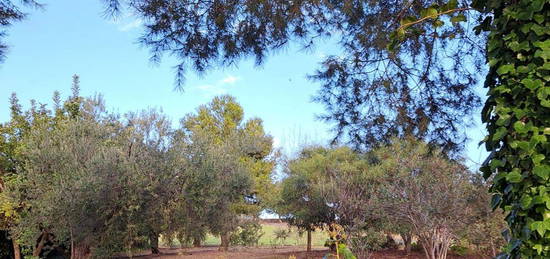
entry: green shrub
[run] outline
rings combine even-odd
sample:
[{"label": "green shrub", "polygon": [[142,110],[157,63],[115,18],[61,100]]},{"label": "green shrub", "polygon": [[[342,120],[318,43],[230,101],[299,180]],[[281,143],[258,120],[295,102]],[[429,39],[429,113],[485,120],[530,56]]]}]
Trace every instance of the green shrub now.
[{"label": "green shrub", "polygon": [[264,234],[262,230],[262,226],[259,222],[255,221],[245,221],[238,227],[237,231],[233,232],[230,237],[230,244],[233,245],[249,246],[253,246],[257,245],[259,240]]},{"label": "green shrub", "polygon": [[289,228],[289,230],[281,229],[275,229],[273,233],[274,233],[275,239],[275,243],[277,243],[280,245],[282,245],[286,239],[290,236],[291,232]]},{"label": "green shrub", "polygon": [[387,236],[383,233],[372,230],[365,230],[367,231],[362,231],[358,233],[354,233],[348,240],[349,245],[354,254],[361,258],[368,258],[372,251],[376,251],[382,249],[388,240]]}]

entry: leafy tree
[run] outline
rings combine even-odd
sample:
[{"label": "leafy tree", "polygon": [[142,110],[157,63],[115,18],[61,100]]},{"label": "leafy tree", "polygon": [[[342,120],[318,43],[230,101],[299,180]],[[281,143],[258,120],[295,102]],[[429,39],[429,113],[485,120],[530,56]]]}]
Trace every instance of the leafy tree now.
[{"label": "leafy tree", "polygon": [[345,147],[332,149],[317,147],[304,148],[298,157],[288,162],[286,170],[287,177],[283,180],[281,190],[280,199],[276,212],[291,224],[307,231],[308,231],[308,251],[311,251],[311,232],[318,228],[332,223],[336,221],[338,215],[339,220],[345,220],[349,218],[342,219],[340,212],[340,207],[344,200],[338,200],[337,192],[340,185],[340,178],[349,173],[357,171],[361,163],[356,154],[350,149]]},{"label": "leafy tree", "polygon": [[100,250],[119,244],[116,228],[121,226],[105,222],[121,222],[135,206],[132,202],[135,194],[128,165],[124,160],[127,154],[118,135],[122,128],[109,116],[95,113],[96,109],[101,110],[100,103],[90,100],[82,103],[83,109],[81,117],[57,121],[55,125],[48,123],[36,124],[28,138],[24,139],[25,170],[19,173],[8,185],[9,196],[18,203],[25,204],[25,211],[19,223],[13,230],[14,235],[25,244],[34,246],[35,240],[39,240],[33,255],[38,257],[41,253],[41,249],[46,241],[53,241],[61,245],[71,246],[71,258],[87,258],[95,249]]},{"label": "leafy tree", "polygon": [[[204,236],[203,231],[207,225],[210,230],[222,235],[222,249],[226,249],[229,244],[229,233],[234,230],[238,224],[237,216],[242,215],[258,216],[261,210],[267,208],[267,200],[272,189],[271,176],[274,167],[276,155],[273,150],[271,137],[264,132],[261,120],[256,118],[245,121],[242,107],[237,103],[234,97],[228,96],[220,96],[213,99],[209,104],[200,106],[195,114],[189,114],[181,121],[182,127],[181,133],[187,143],[204,143],[199,145],[200,149],[192,152],[197,156],[196,152],[215,152],[225,153],[226,160],[221,159],[215,163],[204,161],[198,164],[199,168],[191,170],[190,174],[200,173],[205,170],[202,166],[228,166],[234,170],[248,172],[247,178],[252,181],[249,189],[237,189],[242,187],[229,185],[221,189],[207,187],[209,183],[205,181],[203,173],[191,178],[196,180],[195,184],[186,184],[187,188],[194,189],[197,193],[201,193],[213,191],[218,193],[205,194],[197,197],[198,201],[213,194],[214,200],[219,199],[219,203],[212,205],[215,211],[205,208],[201,202],[193,203],[198,211],[193,212],[191,217],[199,217],[205,213],[211,213],[216,220],[205,217],[203,223],[198,226],[199,233],[194,234],[199,238]],[[222,199],[225,191],[229,191],[226,197],[233,197],[231,189],[245,196],[240,199],[230,201]],[[215,180],[224,175],[215,170],[211,173],[222,175],[210,175],[212,184],[216,184]],[[209,145],[216,145],[227,150],[213,148]],[[198,224],[195,220],[189,224]],[[189,162],[193,167],[196,162]],[[193,227],[186,227],[188,231]],[[236,160],[231,162],[231,158]]]},{"label": "leafy tree", "polygon": [[198,130],[206,132],[211,135],[213,143],[223,143],[227,141],[236,141],[236,144],[240,146],[243,154],[239,161],[249,169],[252,177],[253,183],[252,191],[246,196],[251,202],[250,206],[243,205],[242,210],[246,213],[256,214],[267,207],[263,200],[268,199],[270,190],[272,189],[271,176],[275,163],[278,154],[273,150],[272,137],[264,132],[262,119],[254,118],[245,121],[243,109],[236,101],[234,97],[226,95],[214,98],[209,104],[200,106],[197,110],[196,114],[188,114],[181,122],[185,132],[191,135]]},{"label": "leafy tree", "polygon": [[228,250],[230,234],[237,229],[239,217],[241,213],[236,207],[245,200],[245,195],[250,192],[252,185],[252,179],[249,170],[240,163],[239,159],[243,154],[237,141],[227,139],[222,143],[214,141],[215,137],[208,132],[195,128],[192,135],[188,137],[187,141],[179,144],[177,148],[184,157],[185,171],[180,192],[180,206],[175,215],[183,215],[184,221],[179,224],[180,228],[175,231],[183,231],[183,239],[191,239],[204,238],[206,229],[212,233],[220,236],[221,240],[220,250]]},{"label": "leafy tree", "polygon": [[431,259],[442,259],[446,258],[448,250],[457,233],[466,227],[472,220],[472,208],[469,203],[470,179],[471,174],[463,166],[450,160],[436,149],[432,150],[424,143],[411,140],[396,140],[390,145],[379,148],[374,151],[379,161],[377,170],[385,172],[384,183],[377,193],[379,202],[374,206],[383,210],[385,214],[395,219],[408,223],[424,249],[427,257]]},{"label": "leafy tree", "polygon": [[491,195],[489,191],[490,181],[485,181],[481,175],[475,174],[472,178],[469,193],[470,194],[469,205],[473,210],[471,216],[473,221],[463,230],[458,233],[458,237],[467,241],[474,249],[482,254],[490,255],[496,257],[505,243],[502,233],[509,233],[502,210],[493,210],[489,204],[491,200]]},{"label": "leafy tree", "polygon": [[166,230],[167,223],[164,213],[171,208],[170,203],[174,198],[174,185],[176,181],[176,173],[173,169],[172,137],[173,133],[170,120],[160,112],[152,109],[142,111],[138,113],[131,113],[127,114],[127,125],[125,126],[130,133],[128,148],[128,155],[130,163],[134,164],[135,174],[141,176],[140,196],[139,200],[141,203],[135,214],[141,222],[139,231],[143,231],[144,235],[148,236],[151,249],[154,254],[159,254],[158,243],[159,235]]}]

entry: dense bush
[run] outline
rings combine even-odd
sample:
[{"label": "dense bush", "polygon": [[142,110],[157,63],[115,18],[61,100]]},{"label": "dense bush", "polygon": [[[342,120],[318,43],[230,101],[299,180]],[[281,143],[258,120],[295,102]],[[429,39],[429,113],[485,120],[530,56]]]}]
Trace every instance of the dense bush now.
[{"label": "dense bush", "polygon": [[233,232],[230,237],[230,245],[251,246],[256,246],[260,238],[265,234],[262,229],[262,225],[258,221],[254,220],[246,220],[240,224],[236,231]]}]

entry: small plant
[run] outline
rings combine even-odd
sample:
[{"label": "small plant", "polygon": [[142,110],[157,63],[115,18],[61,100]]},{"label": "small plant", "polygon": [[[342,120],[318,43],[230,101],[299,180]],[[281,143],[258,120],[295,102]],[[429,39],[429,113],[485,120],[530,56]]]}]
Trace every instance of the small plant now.
[{"label": "small plant", "polygon": [[335,223],[329,224],[328,230],[329,236],[329,240],[326,241],[325,246],[330,247],[331,251],[335,251],[335,254],[328,254],[323,257],[324,258],[350,259],[357,259],[355,255],[351,251],[345,244],[346,235],[342,226]]},{"label": "small plant", "polygon": [[280,244],[278,245],[283,245],[286,239],[290,236],[291,232],[289,228],[289,230],[281,229],[276,229],[275,231],[274,229],[275,240]]}]

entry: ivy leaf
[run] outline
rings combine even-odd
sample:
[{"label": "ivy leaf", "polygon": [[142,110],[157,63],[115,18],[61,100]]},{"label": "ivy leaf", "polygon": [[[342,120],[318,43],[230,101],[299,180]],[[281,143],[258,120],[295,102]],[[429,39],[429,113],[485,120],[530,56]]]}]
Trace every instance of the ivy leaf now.
[{"label": "ivy leaf", "polygon": [[534,14],[534,19],[537,23],[542,24],[544,21],[544,16],[540,14],[536,14],[535,16]]},{"label": "ivy leaf", "polygon": [[514,129],[517,133],[522,134],[526,133],[530,130],[529,129],[524,122],[520,121],[516,121],[513,125]]},{"label": "ivy leaf", "polygon": [[504,127],[499,127],[494,134],[492,139],[493,141],[497,141],[501,139],[508,133],[506,128]]},{"label": "ivy leaf", "polygon": [[521,182],[523,177],[522,176],[519,172],[519,170],[515,170],[517,169],[514,170],[506,175],[506,180],[512,183],[517,183]]},{"label": "ivy leaf", "polygon": [[532,157],[533,162],[535,165],[539,165],[542,160],[544,160],[545,156],[546,155],[541,154],[537,154],[533,156]]},{"label": "ivy leaf", "polygon": [[533,43],[533,45],[543,50],[547,50],[550,49],[550,40],[545,40],[547,41],[538,41]]},{"label": "ivy leaf", "polygon": [[545,0],[531,0],[531,10],[535,12],[538,12],[542,10],[545,2]]},{"label": "ivy leaf", "polygon": [[521,204],[522,209],[528,209],[531,205],[532,201],[532,197],[528,195],[524,195],[521,199],[520,202],[520,206]]},{"label": "ivy leaf", "polygon": [[514,65],[512,64],[506,64],[508,65],[503,65],[498,68],[497,70],[497,74],[501,75],[510,73],[515,71]]},{"label": "ivy leaf", "polygon": [[550,166],[546,165],[538,165],[534,167],[533,172],[536,175],[540,177],[545,180],[549,180],[548,179],[550,175]]},{"label": "ivy leaf", "polygon": [[529,89],[532,90],[534,90],[538,88],[543,86],[544,85],[542,81],[539,79],[534,80],[532,79],[527,78],[522,80],[521,79],[521,83]]}]

